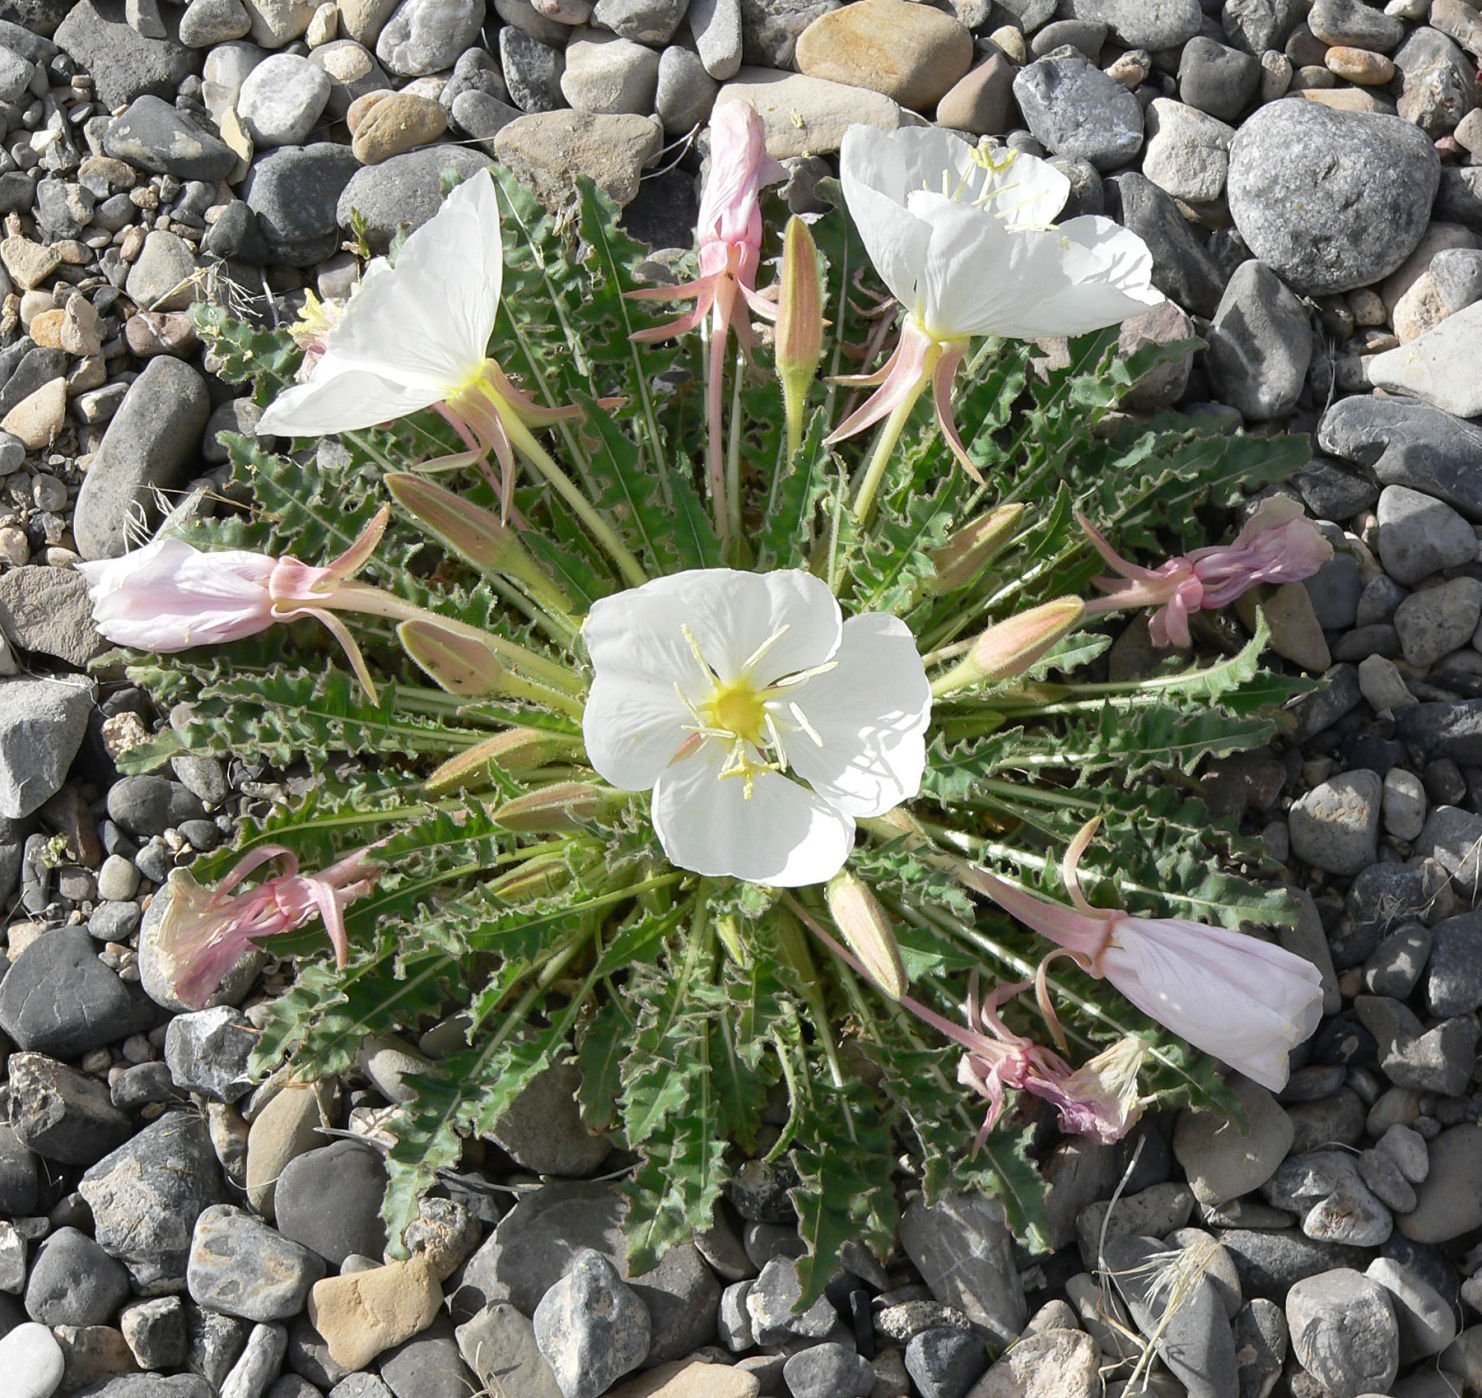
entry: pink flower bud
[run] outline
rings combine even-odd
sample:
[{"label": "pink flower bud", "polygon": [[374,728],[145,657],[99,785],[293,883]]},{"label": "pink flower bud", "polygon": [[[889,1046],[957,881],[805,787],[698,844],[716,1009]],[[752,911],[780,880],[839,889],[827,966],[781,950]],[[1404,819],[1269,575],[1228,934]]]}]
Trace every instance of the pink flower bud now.
[{"label": "pink flower bud", "polygon": [[846,868],[831,879],[826,886],[826,899],[829,911],[845,942],[876,986],[893,999],[900,999],[907,986],[907,979],[896,938],[885,910],[867,884]]}]

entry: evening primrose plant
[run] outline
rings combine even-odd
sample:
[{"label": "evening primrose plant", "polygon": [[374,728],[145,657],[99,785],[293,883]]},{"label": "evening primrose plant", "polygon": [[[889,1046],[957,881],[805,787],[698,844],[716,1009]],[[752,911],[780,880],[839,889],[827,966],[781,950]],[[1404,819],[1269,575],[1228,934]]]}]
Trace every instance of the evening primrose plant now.
[{"label": "evening primrose plant", "polygon": [[[174,874],[141,932],[178,996],[201,1005],[245,956],[296,957],[297,979],[267,1007],[256,1061],[306,1081],[352,1070],[367,1040],[438,1030],[392,1119],[385,1214],[394,1241],[441,1174],[468,1170],[514,1100],[550,1064],[575,1061],[583,1122],[619,1147],[633,1271],[710,1225],[740,1167],[763,1158],[790,1181],[809,1291],[821,1289],[847,1240],[889,1251],[901,1189],[990,1191],[1031,1250],[1047,1244],[1040,1160],[1063,1132],[1117,1141],[1152,1103],[1220,1100],[1219,1063],[1278,1087],[1321,1002],[1315,970],[1270,941],[1290,911],[1255,846],[1198,799],[1199,763],[1268,740],[1296,686],[1259,668],[1265,637],[1202,620],[1205,651],[1129,663],[1107,653],[1127,614],[1160,608],[1156,641],[1188,640],[1190,620],[1252,587],[1307,576],[1327,555],[1318,533],[1284,506],[1262,507],[1231,547],[1200,549],[1243,499],[1299,464],[1301,445],[1120,412],[1125,393],[1179,346],[1118,355],[1116,321],[1155,301],[1142,245],[1102,220],[1056,225],[1064,179],[1041,162],[938,133],[851,131],[834,208],[811,221],[767,219],[771,166],[755,112],[719,113],[694,264],[667,285],[592,184],[556,216],[501,172],[470,178],[338,307],[314,306],[296,328],[252,328],[209,306],[197,312],[221,375],[251,384],[265,410],[258,438],[229,438],[234,475],[215,513],[178,511],[153,544],[87,570],[99,624],[170,717],[167,729],[123,758],[130,771],[204,753],[288,770],[293,798],[245,820],[235,847]],[[693,309],[664,321],[658,302],[687,299]]]}]

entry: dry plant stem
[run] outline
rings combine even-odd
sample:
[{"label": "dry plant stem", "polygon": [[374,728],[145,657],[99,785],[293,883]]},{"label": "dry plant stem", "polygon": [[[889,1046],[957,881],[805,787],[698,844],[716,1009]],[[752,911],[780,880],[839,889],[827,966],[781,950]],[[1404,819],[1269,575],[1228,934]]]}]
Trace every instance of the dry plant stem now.
[{"label": "dry plant stem", "polygon": [[592,535],[608,553],[629,586],[638,587],[649,580],[637,559],[516,415],[511,413],[501,415],[511,442],[525,458],[577,515]]}]

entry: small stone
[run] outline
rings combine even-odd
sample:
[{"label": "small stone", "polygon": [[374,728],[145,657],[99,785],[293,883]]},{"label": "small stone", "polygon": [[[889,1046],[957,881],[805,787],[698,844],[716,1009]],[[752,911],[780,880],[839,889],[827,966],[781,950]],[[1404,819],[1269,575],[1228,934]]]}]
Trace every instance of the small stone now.
[{"label": "small stone", "polygon": [[1366,86],[1383,86],[1393,79],[1395,72],[1395,63],[1383,55],[1363,49],[1337,45],[1328,49],[1324,56],[1324,65],[1335,75],[1348,81]]},{"label": "small stone", "polygon": [[1440,571],[1474,561],[1478,552],[1477,539],[1466,519],[1443,502],[1403,486],[1387,486],[1381,493],[1377,506],[1378,528],[1377,551],[1387,573],[1399,583],[1413,585]]},{"label": "small stone", "polygon": [[1462,576],[1425,591],[1413,593],[1402,602],[1396,611],[1395,624],[1404,657],[1411,665],[1421,668],[1429,666],[1468,641],[1482,618],[1482,582]]},{"label": "small stone", "polygon": [[574,1257],[569,1272],[543,1296],[532,1317],[536,1343],[548,1363],[565,1398],[598,1398],[620,1377],[641,1365],[650,1348],[650,1321],[647,1308],[602,1254],[586,1249]]},{"label": "small stone", "polygon": [[[278,1228],[287,1238],[307,1246],[336,1266],[352,1253],[379,1257],[386,1245],[385,1225],[379,1214],[386,1187],[386,1172],[376,1151],[349,1140],[340,1140],[297,1156],[283,1167],[273,1198]],[[336,1209],[326,1212],[322,1203],[327,1196],[336,1199]]]},{"label": "small stone", "polygon": [[660,56],[653,109],[661,121],[666,136],[677,136],[707,122],[718,90],[716,82],[706,73],[703,63],[693,51],[678,45],[670,45]]},{"label": "small stone", "polygon": [[1027,1336],[1011,1346],[968,1393],[967,1398],[1093,1398],[1102,1391],[1099,1370],[1101,1356],[1095,1341],[1085,1331],[1054,1328]]},{"label": "small stone", "polygon": [[119,1316],[119,1327],[132,1354],[142,1368],[158,1370],[173,1369],[183,1364],[187,1350],[188,1341],[184,1302],[177,1295],[135,1302],[125,1307]]},{"label": "small stone", "polygon": [[32,814],[60,789],[83,738],[93,703],[93,689],[88,681],[22,677],[0,679],[0,785],[0,817],[18,819]]},{"label": "small stone", "polygon": [[225,1204],[207,1208],[196,1219],[188,1262],[187,1282],[192,1300],[205,1307],[256,1322],[288,1319],[301,1312],[312,1285],[324,1275],[324,1263],[306,1248],[292,1242],[243,1211]]},{"label": "small stone", "polygon": [[356,127],[352,149],[356,158],[362,165],[378,164],[393,156],[437,140],[447,129],[447,114],[437,101],[403,92],[389,94],[375,104]]},{"label": "small stone", "polygon": [[1364,1274],[1388,1292],[1399,1330],[1400,1362],[1404,1365],[1438,1354],[1449,1346],[1456,1337],[1458,1326],[1449,1304],[1416,1270],[1388,1257],[1379,1257],[1369,1264]]},{"label": "small stone", "polygon": [[1232,128],[1190,105],[1156,97],[1149,107],[1147,118],[1148,138],[1143,160],[1143,175],[1172,197],[1194,203],[1212,203],[1222,197],[1226,182],[1229,144],[1235,133]]},{"label": "small stone", "polygon": [[1293,1349],[1303,1368],[1339,1398],[1355,1398],[1358,1394],[1387,1392],[1398,1371],[1399,1329],[1384,1287],[1352,1269],[1339,1268],[1295,1282],[1286,1300],[1286,1313]]},{"label": "small stone", "polygon": [[562,1398],[562,1392],[549,1365],[537,1346],[533,1324],[508,1302],[493,1302],[456,1329],[456,1341],[462,1357],[488,1390],[497,1392],[496,1384],[500,1383],[523,1398]]},{"label": "small stone", "polygon": [[60,254],[52,247],[32,242],[16,233],[0,241],[0,259],[13,282],[23,290],[34,289],[51,276],[60,264]]},{"label": "small stone", "polygon": [[1184,46],[1178,69],[1178,92],[1183,102],[1222,121],[1235,121],[1257,94],[1263,71],[1262,62],[1252,55],[1227,46],[1206,35],[1197,35]]},{"label": "small stone", "polygon": [[719,82],[734,77],[741,65],[743,48],[740,0],[692,0],[686,14],[699,56],[708,74]]},{"label": "small stone", "polygon": [[313,18],[315,6],[310,0],[243,0],[251,19],[250,37],[253,43],[269,49],[281,48],[304,34]]},{"label": "small stone", "polygon": [[176,1085],[188,1091],[200,1093],[216,1101],[233,1102],[245,1095],[253,1085],[246,1065],[259,1035],[249,1021],[233,1009],[225,1006],[178,1016],[169,1023],[164,1046],[165,1060]]},{"label": "small stone", "polygon": [[1008,129],[1015,69],[1001,53],[994,52],[973,68],[944,94],[937,106],[937,120],[940,125],[968,132],[975,135],[1000,134]]},{"label": "small stone", "polygon": [[553,111],[520,117],[500,130],[494,141],[498,158],[552,207],[570,203],[574,199],[577,174],[587,175],[617,204],[626,205],[636,196],[640,171],[657,155],[662,141],[661,127],[649,118],[627,115],[608,116],[569,111]]},{"label": "small stone", "polygon": [[1310,1238],[1364,1247],[1378,1247],[1389,1238],[1393,1226],[1392,1217],[1363,1182],[1353,1157],[1338,1152],[1320,1150],[1290,1157],[1277,1171],[1261,1191],[1272,1205],[1302,1215],[1302,1231]]},{"label": "small stone", "polygon": [[800,73],[879,92],[907,108],[928,112],[970,68],[974,54],[971,32],[957,20],[930,7],[906,3],[902,0],[857,0],[815,18],[796,40],[795,62]]},{"label": "small stone", "polygon": [[1230,277],[1209,331],[1208,370],[1222,401],[1231,403],[1250,421],[1264,421],[1283,416],[1294,407],[1306,382],[1311,356],[1312,339],[1306,310],[1281,280],[1258,260],[1243,262]]},{"label": "small stone", "polygon": [[123,1267],[104,1252],[93,1239],[69,1226],[54,1231],[38,1248],[25,1289],[25,1307],[32,1320],[48,1325],[89,1326],[107,1324],[129,1294],[129,1278]]},{"label": "small stone", "polygon": [[433,216],[442,205],[441,185],[444,171],[451,168],[459,179],[466,179],[490,167],[489,158],[464,147],[440,145],[397,155],[376,166],[361,168],[344,186],[336,207],[336,218],[341,229],[350,229],[354,213],[359,213],[371,249],[383,252],[400,226],[415,230]]},{"label": "small stone", "polygon": [[385,24],[376,41],[376,56],[389,72],[402,77],[415,77],[449,68],[463,52],[475,43],[485,19],[485,0],[402,0]]},{"label": "small stone", "polygon": [[[18,649],[51,656],[82,669],[107,648],[92,621],[92,606],[85,579],[74,570],[35,565],[16,567],[0,575],[0,628]],[[62,380],[55,381],[58,388],[66,391]]]},{"label": "small stone", "polygon": [[796,1398],[867,1398],[874,1386],[875,1376],[871,1365],[858,1355],[852,1346],[841,1343],[825,1343],[806,1348],[788,1358],[783,1367],[783,1375],[789,1392]]},{"label": "small stone", "polygon": [[930,1208],[915,1200],[903,1216],[900,1232],[901,1244],[937,1300],[957,1307],[984,1330],[1006,1344],[1019,1335],[1027,1318],[1027,1306],[1014,1264],[1001,1205],[984,1197],[963,1194],[946,1196]]},{"label": "small stone", "polygon": [[236,155],[219,139],[156,95],[139,96],[123,113],[110,121],[104,133],[103,146],[105,154],[154,173],[173,175],[180,179],[220,180],[230,175],[236,164]]},{"label": "small stone", "polygon": [[1113,169],[1129,162],[1143,146],[1143,122],[1141,109],[1134,95],[1078,54],[1042,58],[1020,71],[1012,86],[1031,133],[1056,155],[1086,158],[1099,170]]},{"label": "small stone", "polygon": [[439,1312],[442,1299],[434,1274],[420,1258],[394,1262],[370,1270],[321,1280],[311,1288],[308,1310],[310,1320],[324,1338],[331,1356],[348,1370],[362,1368],[383,1351],[410,1339],[428,1326]]},{"label": "small stone", "polygon": [[246,36],[252,28],[252,19],[242,0],[190,0],[180,19],[179,36],[182,43],[191,48],[208,49],[217,44]]},{"label": "small stone", "polygon": [[220,1388],[220,1398],[259,1398],[273,1381],[281,1367],[286,1347],[287,1331],[280,1325],[259,1324],[253,1327],[242,1353],[230,1370]]},{"label": "small stone", "polygon": [[[1356,771],[1343,774],[1308,791],[1292,806],[1289,821],[1294,856],[1331,874],[1354,875],[1376,859],[1383,781],[1371,771]],[[1482,585],[1479,585],[1479,611],[1482,611]]]},{"label": "small stone", "polygon": [[1293,1142],[1294,1130],[1289,1116],[1266,1089],[1237,1076],[1229,1085],[1240,1101],[1245,1119],[1244,1127],[1218,1113],[1209,1111],[1187,1111],[1180,1113],[1173,1136],[1173,1153],[1187,1174],[1193,1193],[1207,1207],[1218,1207],[1259,1187],[1272,1176]]},{"label": "small stone", "polygon": [[46,1325],[35,1323],[24,1323],[14,1327],[0,1339],[0,1367],[6,1375],[11,1398],[50,1398],[62,1382],[65,1366],[63,1351]]},{"label": "small stone", "polygon": [[[608,1398],[756,1398],[762,1388],[757,1377],[740,1369],[699,1359],[691,1359],[657,1366],[610,1391]],[[530,1392],[530,1398],[547,1398],[544,1393]],[[529,1390],[519,1389],[522,1396]]]},{"label": "small stone", "polygon": [[744,1303],[755,1343],[764,1346],[784,1344],[790,1341],[818,1342],[833,1334],[839,1325],[838,1315],[825,1297],[820,1297],[805,1309],[798,1309],[802,1294],[795,1258],[780,1256],[768,1261],[745,1295]]},{"label": "small stone", "polygon": [[908,1343],[904,1358],[905,1366],[923,1398],[958,1398],[967,1392],[987,1368],[988,1356],[982,1341],[970,1333],[950,1328],[937,1328],[918,1333]]},{"label": "small stone", "polygon": [[301,145],[322,116],[331,93],[331,83],[325,72],[306,58],[288,54],[272,54],[256,66],[243,83],[238,99],[238,113],[248,133],[259,147]]},{"label": "small stone", "polygon": [[1482,350],[1482,304],[1473,304],[1449,316],[1415,340],[1375,356],[1366,363],[1369,377],[1374,386],[1394,392],[1406,393],[1462,418],[1482,414],[1482,394],[1457,367],[1458,357],[1463,361]]},{"label": "small stone", "polygon": [[628,113],[643,116],[652,110],[656,93],[661,59],[653,50],[627,39],[595,30],[582,30],[572,40],[565,50],[565,66],[560,81],[561,92],[573,108],[582,111],[607,114]]},{"label": "small stone", "polygon": [[67,1164],[89,1164],[129,1136],[132,1127],[127,1117],[112,1106],[107,1088],[96,1080],[40,1054],[18,1053],[9,1057],[10,1122],[18,1143],[44,1160]]}]

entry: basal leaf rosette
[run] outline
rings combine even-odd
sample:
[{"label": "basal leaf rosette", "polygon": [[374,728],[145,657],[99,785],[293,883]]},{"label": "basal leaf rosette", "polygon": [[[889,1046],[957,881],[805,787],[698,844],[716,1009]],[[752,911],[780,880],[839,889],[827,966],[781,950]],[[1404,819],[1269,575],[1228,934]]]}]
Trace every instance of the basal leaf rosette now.
[{"label": "basal leaf rosette", "polygon": [[[1115,323],[1157,300],[1141,241],[1101,219],[1057,221],[1068,187],[1048,164],[937,132],[850,131],[842,159],[842,208],[775,230],[763,193],[777,177],[757,114],[735,103],[719,109],[692,266],[672,287],[641,283],[642,249],[590,184],[559,218],[506,176],[475,175],[340,307],[308,306],[297,340],[200,313],[222,370],[252,381],[266,409],[259,440],[233,439],[230,495],[255,507],[168,528],[139,554],[87,568],[100,630],[141,655],[130,670],[171,712],[171,725],[132,757],[138,769],[184,751],[292,768],[299,796],[245,820],[235,848],[178,876],[166,958],[195,1004],[253,947],[299,958],[295,982],[269,1007],[257,1061],[307,1079],[353,1071],[367,1043],[394,1037],[425,1056],[392,1120],[386,1212],[393,1240],[443,1174],[471,1172],[523,1089],[559,1061],[577,1064],[582,1119],[637,1161],[624,1179],[633,1271],[710,1224],[740,1172],[789,1187],[817,1290],[847,1241],[889,1248],[903,1167],[928,1196],[974,1187],[998,1194],[1026,1244],[1046,1244],[1040,1162],[1066,1133],[1122,1142],[1151,1104],[1218,1097],[1217,1062],[1275,1088],[1321,999],[1312,967],[1243,929],[1282,920],[1285,900],[1261,883],[1259,850],[1189,793],[1199,762],[1268,740],[1291,684],[1258,671],[1263,628],[1208,664],[1178,656],[1121,679],[1106,664],[1111,613],[1147,613],[1156,643],[1182,647],[1239,594],[1309,576],[1330,551],[1290,500],[1242,501],[1296,464],[1297,448],[1121,414],[1119,399],[1163,353],[1117,357]],[[1243,521],[1234,542],[1209,546],[1200,529]],[[693,304],[665,323],[647,309],[665,298]],[[1050,359],[1018,337],[1067,336]]]}]

